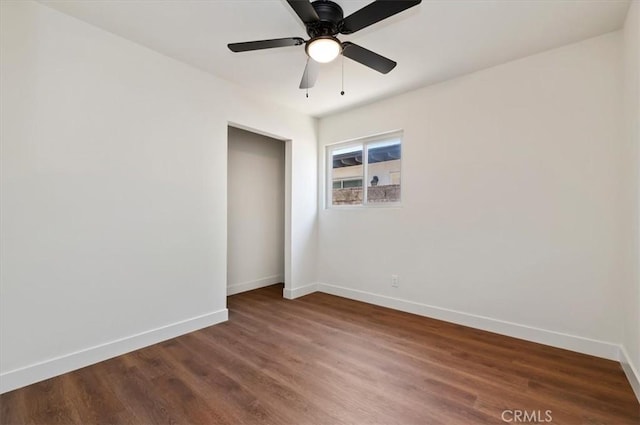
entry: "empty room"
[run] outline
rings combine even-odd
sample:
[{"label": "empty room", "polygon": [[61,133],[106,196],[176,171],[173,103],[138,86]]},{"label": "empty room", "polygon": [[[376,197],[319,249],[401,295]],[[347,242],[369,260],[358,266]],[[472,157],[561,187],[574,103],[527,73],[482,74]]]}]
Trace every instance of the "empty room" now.
[{"label": "empty room", "polygon": [[169,424],[356,425],[580,424],[640,425],[640,0],[0,0],[0,424]]}]

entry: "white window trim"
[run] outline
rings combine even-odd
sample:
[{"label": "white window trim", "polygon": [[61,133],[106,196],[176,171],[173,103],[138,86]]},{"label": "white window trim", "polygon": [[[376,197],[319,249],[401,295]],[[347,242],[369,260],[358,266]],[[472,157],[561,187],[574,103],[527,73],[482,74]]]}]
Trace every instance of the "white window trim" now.
[{"label": "white window trim", "polygon": [[[403,130],[394,130],[391,131],[335,143],[329,144],[325,146],[325,177],[324,181],[325,195],[325,209],[350,209],[373,208],[398,208],[402,206],[403,192],[402,187],[404,186],[403,179],[403,165],[404,149]],[[368,203],[368,145],[374,142],[392,138],[396,138],[400,139],[401,150],[400,181],[400,201],[394,202],[390,202]],[[363,182],[363,203],[356,205],[332,205],[332,194],[333,190],[332,153],[334,150],[346,148],[361,145],[363,148],[363,172],[362,176]]]}]

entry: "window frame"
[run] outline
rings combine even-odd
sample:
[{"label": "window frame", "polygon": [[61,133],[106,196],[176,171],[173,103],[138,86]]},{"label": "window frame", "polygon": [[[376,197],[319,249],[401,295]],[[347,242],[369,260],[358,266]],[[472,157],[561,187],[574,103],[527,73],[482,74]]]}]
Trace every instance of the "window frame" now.
[{"label": "window frame", "polygon": [[[398,208],[402,206],[403,190],[403,155],[404,134],[403,130],[394,130],[391,131],[335,143],[329,144],[325,146],[325,180],[324,184],[325,190],[325,209],[394,208]],[[369,145],[390,139],[399,139],[401,152],[399,176],[400,178],[400,200],[388,202],[368,202],[368,187]],[[358,146],[362,145],[363,171],[362,175],[363,185],[362,203],[353,205],[333,205],[333,151]]]}]

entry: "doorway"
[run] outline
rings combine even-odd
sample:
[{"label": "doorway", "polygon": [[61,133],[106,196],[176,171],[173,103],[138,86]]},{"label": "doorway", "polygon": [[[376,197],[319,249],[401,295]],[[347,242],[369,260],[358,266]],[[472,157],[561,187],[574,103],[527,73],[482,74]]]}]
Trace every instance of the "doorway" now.
[{"label": "doorway", "polygon": [[227,294],[230,295],[279,283],[283,283],[285,278],[285,183],[286,175],[285,142],[274,138],[235,127],[229,126],[228,131],[227,206]]}]

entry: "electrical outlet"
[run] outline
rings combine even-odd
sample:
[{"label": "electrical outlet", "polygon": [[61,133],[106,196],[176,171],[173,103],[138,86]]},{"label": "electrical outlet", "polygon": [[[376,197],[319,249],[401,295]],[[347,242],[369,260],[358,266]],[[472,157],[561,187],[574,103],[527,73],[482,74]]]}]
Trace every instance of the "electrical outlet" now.
[{"label": "electrical outlet", "polygon": [[391,275],[391,286],[394,287],[398,287],[399,285],[399,279],[398,275]]}]

